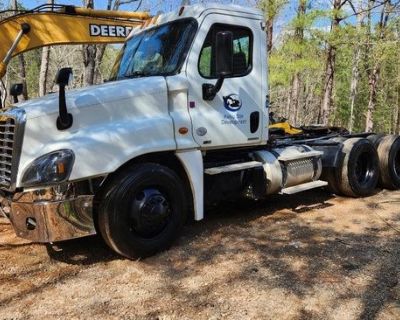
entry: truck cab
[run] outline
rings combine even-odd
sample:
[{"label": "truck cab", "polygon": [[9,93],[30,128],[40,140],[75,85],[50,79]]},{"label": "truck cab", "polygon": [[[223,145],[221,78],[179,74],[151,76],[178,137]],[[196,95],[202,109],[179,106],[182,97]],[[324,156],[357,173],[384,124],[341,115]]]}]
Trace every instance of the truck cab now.
[{"label": "truck cab", "polygon": [[[55,242],[99,233],[113,250],[129,258],[144,257],[169,247],[180,231],[189,212],[197,220],[203,219],[205,205],[224,199],[243,197],[258,199],[273,193],[291,193],[328,185],[326,181],[319,180],[323,171],[335,172],[331,180],[335,182],[344,163],[337,154],[350,154],[355,144],[365,156],[364,184],[376,186],[378,179],[376,148],[366,139],[354,138],[344,150],[342,141],[317,142],[287,141],[271,144],[268,135],[268,91],[266,38],[264,16],[260,10],[232,5],[201,4],[181,7],[174,12],[154,17],[142,26],[133,29],[118,56],[109,81],[92,87],[55,94],[16,105],[0,115],[0,183],[3,195],[3,208],[19,236],[38,242]],[[61,106],[67,110],[71,121],[65,126],[56,126],[62,117]],[[359,195],[351,185],[340,188],[351,195]]]}]

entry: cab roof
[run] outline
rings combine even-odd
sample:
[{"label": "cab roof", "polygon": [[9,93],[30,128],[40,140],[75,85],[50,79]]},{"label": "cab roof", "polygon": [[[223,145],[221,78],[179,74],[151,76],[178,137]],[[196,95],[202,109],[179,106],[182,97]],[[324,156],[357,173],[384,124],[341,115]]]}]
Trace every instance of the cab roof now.
[{"label": "cab roof", "polygon": [[134,28],[128,38],[129,38],[143,30],[172,21],[182,18],[189,18],[187,17],[199,18],[203,15],[213,12],[228,15],[240,16],[245,17],[254,18],[262,20],[264,19],[264,14],[260,9],[230,4],[206,3],[208,4],[198,4],[185,6],[181,6],[177,9],[168,13],[157,15],[150,19],[145,22],[144,25]]}]

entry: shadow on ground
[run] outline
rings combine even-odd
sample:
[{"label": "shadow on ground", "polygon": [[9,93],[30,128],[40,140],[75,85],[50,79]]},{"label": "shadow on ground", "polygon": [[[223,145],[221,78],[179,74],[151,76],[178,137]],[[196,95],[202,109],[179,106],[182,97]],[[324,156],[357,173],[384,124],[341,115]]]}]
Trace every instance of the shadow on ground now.
[{"label": "shadow on ground", "polygon": [[[325,202],[333,196],[323,191],[311,193],[304,197],[278,196],[272,196],[268,200],[258,201],[248,201],[244,200],[235,202],[226,202],[213,207],[207,208],[205,220],[198,222],[188,219],[189,220],[183,232],[183,236],[179,241],[179,246],[184,246],[195,238],[208,235],[221,228],[231,225],[235,225],[240,226],[258,218],[264,216],[270,216],[276,211],[284,209],[288,209],[298,213],[302,213],[312,210],[325,208],[333,205]],[[74,265],[87,265],[117,259],[124,259],[112,252],[104,242],[99,235],[45,245],[50,258],[54,260]],[[284,219],[289,218],[280,216],[275,219]]]},{"label": "shadow on ground", "polygon": [[[330,207],[333,196],[323,191],[312,191],[296,196],[274,196],[264,201],[250,203],[246,202],[225,203],[207,210],[206,219],[198,223],[190,222],[185,228],[182,236],[170,250],[140,262],[144,266],[151,266],[161,271],[165,279],[164,287],[142,303],[151,305],[158,296],[161,300],[166,293],[194,308],[216,305],[215,298],[211,293],[227,286],[234,288],[241,284],[262,290],[266,288],[278,288],[303,300],[314,293],[317,286],[331,286],[333,292],[344,283],[355,283],[354,288],[350,284],[342,290],[337,290],[336,304],[342,304],[353,299],[360,299],[362,306],[359,319],[375,319],[385,304],[390,303],[400,307],[400,290],[393,290],[399,287],[400,267],[400,233],[388,238],[384,236],[390,229],[390,224],[378,228],[372,227],[367,228],[362,232],[338,231],[331,226],[346,212],[338,212],[337,216],[315,218],[316,226],[296,218],[305,215],[309,212]],[[86,266],[121,259],[108,248],[99,237],[89,237],[47,246],[48,255],[54,261],[58,261],[75,266]],[[216,278],[208,284],[189,291],[180,285],[189,278],[203,276],[205,268],[217,267],[227,261],[231,261],[234,266],[224,277]],[[150,314],[153,318],[168,313],[169,305],[159,307],[157,312]],[[322,317],[308,310],[302,310],[299,317],[308,318]],[[371,208],[367,198],[356,201],[373,210],[379,207]],[[366,285],[358,285],[359,281]]]}]

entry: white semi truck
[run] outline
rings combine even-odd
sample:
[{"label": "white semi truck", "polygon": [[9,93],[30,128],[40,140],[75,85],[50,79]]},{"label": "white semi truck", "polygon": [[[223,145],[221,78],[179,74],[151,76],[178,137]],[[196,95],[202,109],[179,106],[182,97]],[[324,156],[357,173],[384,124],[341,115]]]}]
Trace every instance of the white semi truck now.
[{"label": "white semi truck", "polygon": [[143,26],[133,29],[116,60],[109,82],[87,88],[65,92],[72,70],[60,69],[57,79],[61,92],[16,105],[0,115],[0,183],[3,197],[2,205],[18,236],[37,242],[56,242],[99,233],[113,250],[128,258],[144,257],[168,248],[180,232],[188,215],[193,215],[195,220],[203,220],[205,206],[216,201],[241,197],[259,199],[275,193],[290,194],[327,185],[335,193],[356,197],[371,195],[379,182],[381,187],[396,189],[400,187],[400,141],[398,137],[363,133],[354,135],[312,129],[302,135],[269,137],[269,118],[266,39],[264,15],[260,10],[232,5],[210,5],[181,6],[176,12],[161,15]]}]

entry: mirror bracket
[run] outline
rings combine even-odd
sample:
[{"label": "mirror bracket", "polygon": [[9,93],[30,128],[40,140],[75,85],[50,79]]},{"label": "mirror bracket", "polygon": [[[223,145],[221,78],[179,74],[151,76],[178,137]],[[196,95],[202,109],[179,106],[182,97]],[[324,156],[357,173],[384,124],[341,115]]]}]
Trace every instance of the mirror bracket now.
[{"label": "mirror bracket", "polygon": [[61,130],[65,130],[71,127],[73,123],[73,118],[72,114],[68,113],[65,116],[61,117],[61,114],[57,119],[57,123],[56,121],[57,129],[61,131]]},{"label": "mirror bracket", "polygon": [[72,114],[68,113],[66,104],[65,91],[65,85],[60,84],[59,91],[59,115],[57,119],[56,125],[58,130],[65,130],[71,127],[73,123],[73,118]]},{"label": "mirror bracket", "polygon": [[225,77],[224,75],[220,75],[215,85],[207,83],[204,83],[202,86],[203,100],[210,101],[212,101],[215,97],[222,87]]}]

